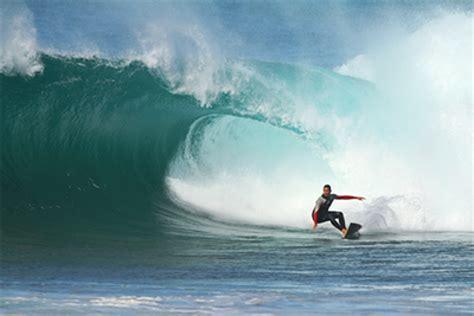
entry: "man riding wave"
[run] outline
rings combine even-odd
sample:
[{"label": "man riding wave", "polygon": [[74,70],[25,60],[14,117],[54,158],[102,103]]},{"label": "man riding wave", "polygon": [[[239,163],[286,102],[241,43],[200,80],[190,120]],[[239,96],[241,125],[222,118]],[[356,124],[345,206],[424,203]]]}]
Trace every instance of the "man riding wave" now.
[{"label": "man riding wave", "polygon": [[[353,199],[362,200],[366,199],[364,197],[347,195],[341,195],[331,194],[332,190],[330,185],[326,184],[323,188],[323,193],[316,201],[315,206],[312,212],[312,218],[314,222],[313,226],[313,230],[316,230],[318,224],[329,220],[333,226],[342,232],[343,238],[347,231],[346,227],[343,213],[338,211],[329,211],[329,209],[334,200],[348,200]],[[339,222],[335,220],[338,218]]]}]

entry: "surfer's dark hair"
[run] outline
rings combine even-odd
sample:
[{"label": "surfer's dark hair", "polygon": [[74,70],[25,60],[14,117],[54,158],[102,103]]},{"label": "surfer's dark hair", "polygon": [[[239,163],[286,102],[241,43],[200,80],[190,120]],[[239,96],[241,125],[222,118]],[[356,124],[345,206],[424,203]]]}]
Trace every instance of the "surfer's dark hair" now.
[{"label": "surfer's dark hair", "polygon": [[329,184],[325,184],[323,188],[323,189],[328,188],[331,192],[332,190],[332,189],[330,185]]}]

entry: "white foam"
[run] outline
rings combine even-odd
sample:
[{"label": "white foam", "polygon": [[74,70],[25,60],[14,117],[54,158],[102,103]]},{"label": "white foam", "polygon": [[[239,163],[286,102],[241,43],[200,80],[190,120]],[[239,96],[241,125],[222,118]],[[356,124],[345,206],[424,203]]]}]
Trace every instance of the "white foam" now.
[{"label": "white foam", "polygon": [[[331,160],[332,167],[350,187],[358,187],[378,195],[416,195],[421,201],[424,217],[432,220],[419,223],[418,229],[473,230],[472,208],[473,195],[472,158],[472,125],[473,111],[472,92],[473,88],[472,71],[472,28],[473,14],[455,13],[442,13],[438,17],[427,22],[414,32],[393,38],[389,37],[369,48],[363,60],[358,56],[335,69],[344,74],[364,78],[364,73],[370,73],[382,102],[374,105],[374,111],[367,114],[367,128],[361,129],[362,133],[354,133],[350,139],[340,141],[342,149],[333,153]],[[402,207],[395,210],[400,218],[411,218],[411,213]],[[415,228],[413,223],[405,223],[401,226]],[[376,130],[371,125],[378,121]],[[379,188],[370,188],[375,182]]]},{"label": "white foam", "polygon": [[[128,53],[128,58],[138,60],[161,73],[168,82],[175,93],[188,94],[194,96],[204,106],[210,106],[221,93],[234,93],[241,76],[232,76],[239,72],[239,63],[226,63],[217,47],[211,45],[212,41],[203,28],[196,24],[185,23],[178,25],[174,23],[165,24],[155,23],[150,23],[147,27],[137,32],[137,37],[140,44],[140,50]],[[227,67],[231,67],[233,71],[227,71]]]},{"label": "white foam", "polygon": [[343,75],[350,76],[370,81],[374,81],[374,76],[372,62],[368,57],[362,54],[356,56],[352,59],[341,65],[334,68],[334,71]]},{"label": "white foam", "polygon": [[[31,76],[43,70],[43,66],[39,58],[36,36],[36,30],[32,22],[32,15],[27,8],[13,9],[2,8],[0,15],[1,24],[0,29],[0,72],[7,74],[19,74]],[[14,10],[13,14],[10,13]]]},{"label": "white foam", "polygon": [[100,297],[94,298],[90,300],[90,304],[97,306],[105,307],[124,308],[138,307],[143,308],[155,308],[160,307],[160,304],[163,298],[159,297],[139,296],[111,296],[109,297]]}]

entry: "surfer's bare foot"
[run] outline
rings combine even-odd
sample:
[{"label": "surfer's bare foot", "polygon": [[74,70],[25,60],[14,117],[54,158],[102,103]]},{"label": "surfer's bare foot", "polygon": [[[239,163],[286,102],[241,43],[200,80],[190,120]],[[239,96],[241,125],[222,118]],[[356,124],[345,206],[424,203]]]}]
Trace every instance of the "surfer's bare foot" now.
[{"label": "surfer's bare foot", "polygon": [[341,231],[344,238],[347,232],[347,229],[343,228]]}]

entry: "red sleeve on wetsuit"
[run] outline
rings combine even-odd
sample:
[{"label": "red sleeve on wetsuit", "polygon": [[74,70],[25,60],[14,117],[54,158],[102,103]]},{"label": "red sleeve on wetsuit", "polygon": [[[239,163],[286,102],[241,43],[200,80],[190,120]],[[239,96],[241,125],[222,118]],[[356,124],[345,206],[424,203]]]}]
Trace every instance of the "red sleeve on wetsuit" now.
[{"label": "red sleeve on wetsuit", "polygon": [[317,223],[318,217],[318,210],[315,210],[313,214],[313,220],[316,224]]},{"label": "red sleeve on wetsuit", "polygon": [[337,199],[344,200],[356,199],[359,198],[354,196],[348,195],[339,195],[335,198]]}]

